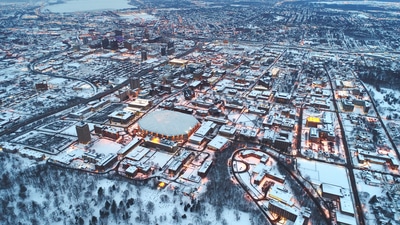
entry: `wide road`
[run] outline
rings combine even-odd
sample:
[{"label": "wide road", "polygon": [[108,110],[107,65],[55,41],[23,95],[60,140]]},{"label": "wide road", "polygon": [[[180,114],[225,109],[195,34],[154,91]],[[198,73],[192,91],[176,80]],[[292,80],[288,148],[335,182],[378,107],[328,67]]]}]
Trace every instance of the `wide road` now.
[{"label": "wide road", "polygon": [[36,59],[29,63],[29,64],[28,68],[31,73],[36,75],[37,74],[45,75],[50,77],[61,78],[67,79],[74,80],[86,83],[91,86],[95,94],[97,91],[97,86],[90,82],[84,79],[63,75],[47,72],[42,72],[36,69],[35,67],[37,63],[44,60],[49,59],[54,56],[62,53],[68,51],[71,47],[72,46],[68,43],[64,43],[68,46],[63,50],[52,52]]},{"label": "wide road", "polygon": [[349,178],[351,183],[351,187],[353,195],[353,198],[355,202],[357,214],[358,216],[358,224],[363,225],[365,225],[364,214],[362,205],[360,200],[354,173],[353,169],[351,153],[349,149],[348,148],[347,141],[345,133],[343,124],[340,116],[339,111],[337,104],[337,101],[333,87],[333,83],[330,75],[328,70],[325,65],[324,67],[325,71],[328,77],[331,87],[332,94],[333,98],[333,102],[335,109],[336,115],[338,119],[341,130],[341,134],[344,148],[344,151],[346,155],[346,162],[345,167],[346,167],[349,174]]},{"label": "wide road", "polygon": [[[0,132],[0,138],[4,135],[12,133],[25,126],[34,122],[55,114],[63,111],[72,107],[77,106],[82,104],[86,104],[92,101],[101,99],[102,98],[121,89],[129,84],[129,78],[123,82],[103,92],[98,93],[90,98],[82,99],[81,100],[72,102],[66,105],[53,110],[49,110],[42,114],[32,117],[13,125],[10,127],[1,131]],[[140,77],[148,73],[157,67],[167,62],[168,61],[163,61],[158,64],[140,71],[133,76]],[[176,56],[176,58],[185,56],[192,53],[202,46],[202,43],[197,43],[195,46],[180,54]],[[56,52],[53,53],[40,58],[40,60],[44,60],[48,57],[52,57]],[[35,74],[35,71],[32,65],[28,66]],[[59,50],[58,54],[62,52]],[[33,64],[38,61],[36,60]]]}]

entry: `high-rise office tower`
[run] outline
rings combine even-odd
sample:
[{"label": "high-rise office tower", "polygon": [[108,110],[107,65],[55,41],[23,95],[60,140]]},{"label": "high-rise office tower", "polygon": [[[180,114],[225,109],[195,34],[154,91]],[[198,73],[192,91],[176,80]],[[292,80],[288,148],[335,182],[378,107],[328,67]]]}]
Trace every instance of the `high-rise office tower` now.
[{"label": "high-rise office tower", "polygon": [[140,79],[136,77],[132,77],[131,79],[130,77],[130,88],[133,89],[140,88]]},{"label": "high-rise office tower", "polygon": [[91,140],[91,136],[89,127],[87,123],[81,122],[76,125],[76,130],[78,138],[78,142],[84,144],[86,144],[90,142]]},{"label": "high-rise office tower", "polygon": [[141,61],[146,61],[147,59],[147,51],[146,50],[142,50],[141,53]]}]

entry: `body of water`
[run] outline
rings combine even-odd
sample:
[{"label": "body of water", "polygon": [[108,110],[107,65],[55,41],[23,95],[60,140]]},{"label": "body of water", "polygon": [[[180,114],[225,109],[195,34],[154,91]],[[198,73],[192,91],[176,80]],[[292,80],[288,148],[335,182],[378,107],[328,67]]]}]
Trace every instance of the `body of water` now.
[{"label": "body of water", "polygon": [[112,10],[116,10],[130,8],[135,8],[137,7],[127,4],[130,2],[127,0],[68,0],[63,3],[46,6],[45,9],[46,9],[52,12],[59,13],[67,13],[76,12],[89,11]]}]

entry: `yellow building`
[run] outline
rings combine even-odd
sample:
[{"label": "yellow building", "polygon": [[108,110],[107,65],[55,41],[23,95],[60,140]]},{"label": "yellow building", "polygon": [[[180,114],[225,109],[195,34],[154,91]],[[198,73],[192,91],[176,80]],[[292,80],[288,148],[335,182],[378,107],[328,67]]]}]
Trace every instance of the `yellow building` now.
[{"label": "yellow building", "polygon": [[313,117],[311,116],[307,118],[306,122],[306,126],[309,127],[316,127],[321,124],[321,119],[318,117]]}]

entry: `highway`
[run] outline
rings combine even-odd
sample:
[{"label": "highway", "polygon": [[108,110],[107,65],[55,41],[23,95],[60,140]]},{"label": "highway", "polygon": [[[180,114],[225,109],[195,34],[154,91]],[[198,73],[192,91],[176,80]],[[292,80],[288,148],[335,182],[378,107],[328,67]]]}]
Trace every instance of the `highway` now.
[{"label": "highway", "polygon": [[36,59],[29,63],[29,64],[28,68],[31,73],[36,75],[37,74],[45,75],[50,77],[61,78],[67,79],[74,80],[86,83],[91,86],[95,94],[97,91],[97,86],[94,84],[84,79],[63,75],[58,75],[53,73],[47,72],[42,72],[35,69],[36,64],[43,60],[48,59],[49,59],[54,56],[62,53],[68,51],[71,47],[72,46],[68,43],[64,43],[68,46],[63,50],[52,52]]},{"label": "highway", "polygon": [[[48,110],[44,113],[27,119],[23,121],[20,121],[12,126],[0,131],[0,137],[12,133],[25,126],[34,122],[63,111],[78,105],[83,105],[95,100],[99,100],[104,97],[121,89],[129,84],[129,78],[123,82],[103,92],[97,93],[92,97],[72,102],[66,105],[53,110]],[[30,64],[29,63],[28,69],[32,71],[32,73],[37,74],[42,74],[34,69],[34,65],[37,61],[47,59],[55,55],[59,54],[64,51],[57,51],[44,56],[39,58]],[[139,78],[153,70],[155,68],[167,62],[168,61],[162,61],[156,65],[142,70],[133,76],[138,77]],[[202,43],[197,43],[195,46],[180,54],[175,57],[180,58],[192,53],[202,46]],[[65,51],[72,47],[69,45]],[[75,80],[83,81],[81,79],[75,78]]]}]

